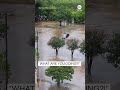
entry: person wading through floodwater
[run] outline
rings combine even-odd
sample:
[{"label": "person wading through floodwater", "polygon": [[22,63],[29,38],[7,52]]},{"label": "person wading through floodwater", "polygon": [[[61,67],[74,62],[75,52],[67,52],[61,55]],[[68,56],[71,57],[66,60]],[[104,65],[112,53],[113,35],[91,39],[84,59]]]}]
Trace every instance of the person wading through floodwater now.
[{"label": "person wading through floodwater", "polygon": [[66,37],[67,39],[69,36],[69,34],[67,34]]},{"label": "person wading through floodwater", "polygon": [[61,39],[65,39],[69,37],[69,34],[64,34],[63,38]]}]

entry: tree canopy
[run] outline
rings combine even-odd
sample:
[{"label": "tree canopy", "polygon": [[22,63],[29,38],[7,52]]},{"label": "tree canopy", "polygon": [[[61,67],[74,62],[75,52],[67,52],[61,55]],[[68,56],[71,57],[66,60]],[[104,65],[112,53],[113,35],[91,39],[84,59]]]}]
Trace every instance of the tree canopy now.
[{"label": "tree canopy", "polygon": [[99,54],[101,54],[105,52],[105,47],[104,49],[105,41],[105,33],[101,31],[87,31],[86,34],[86,40],[81,43],[80,48],[80,52],[85,53],[87,63],[88,73],[90,75],[91,75],[91,71],[92,63],[94,59],[94,57],[98,55]]},{"label": "tree canopy", "polygon": [[67,46],[70,51],[71,49],[71,56],[73,57],[74,50],[78,49],[79,47],[79,40],[75,39],[69,39],[67,42]]},{"label": "tree canopy", "polygon": [[5,36],[6,28],[5,23],[4,25],[1,21],[0,23],[0,39],[4,38]]},{"label": "tree canopy", "polygon": [[53,37],[49,40],[48,45],[50,46],[54,49],[56,50],[56,55],[58,55],[58,50],[65,45],[65,41],[62,39],[58,37]]},{"label": "tree canopy", "polygon": [[[76,23],[83,23],[85,19],[85,0],[36,0],[36,7],[38,7],[38,9],[36,9],[37,14],[42,16],[43,15],[48,16],[46,17],[50,20],[54,20],[56,21],[62,18],[62,20],[66,20],[70,21],[73,17]],[[82,6],[82,9],[80,10],[77,9],[77,6],[80,5]]]},{"label": "tree canopy", "polygon": [[72,78],[72,74],[74,74],[74,69],[72,67],[68,66],[50,66],[49,68],[45,70],[45,75],[51,77],[53,81],[55,79],[59,87],[60,83],[64,82],[62,81],[64,80],[70,80],[70,82]]},{"label": "tree canopy", "polygon": [[114,34],[112,39],[108,41],[108,43],[106,49],[107,49],[106,52],[108,52],[107,57],[108,63],[111,63],[115,68],[119,67],[120,63],[120,34]]}]

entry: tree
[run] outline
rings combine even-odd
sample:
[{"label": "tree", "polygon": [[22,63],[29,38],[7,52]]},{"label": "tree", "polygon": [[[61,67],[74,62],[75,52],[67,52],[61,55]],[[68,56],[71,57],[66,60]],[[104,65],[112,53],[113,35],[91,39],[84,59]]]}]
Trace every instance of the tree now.
[{"label": "tree", "polygon": [[5,71],[6,69],[6,60],[5,53],[0,53],[0,71]]},{"label": "tree", "polygon": [[60,22],[60,27],[62,22],[64,20],[69,20],[67,21],[71,20],[71,13],[70,9],[66,9],[64,8],[66,7],[62,6],[58,8],[57,8],[55,12],[53,12],[53,15],[54,19]]},{"label": "tree", "polygon": [[[6,66],[6,58],[5,53],[0,53],[0,72],[8,72],[8,78],[10,78],[11,73],[10,69],[10,65],[8,63]],[[7,66],[7,70],[6,68]]]},{"label": "tree", "polygon": [[88,75],[91,75],[91,69],[94,57],[98,55],[99,54],[101,54],[105,52],[104,50],[105,40],[105,34],[101,31],[102,32],[94,31],[87,31],[86,34],[86,40],[81,43],[80,46],[80,52],[85,53],[87,63]]},{"label": "tree", "polygon": [[71,50],[71,57],[73,58],[74,51],[79,48],[79,40],[75,39],[69,39],[66,44],[67,44],[69,50]]},{"label": "tree", "polygon": [[75,21],[75,23],[84,24],[85,20],[85,12],[81,11],[74,11],[73,10],[72,15]]},{"label": "tree", "polygon": [[106,49],[107,47],[106,52],[109,53],[105,56],[107,56],[108,63],[110,63],[116,68],[118,68],[120,64],[120,34],[114,34],[112,39],[109,41],[108,42]]},{"label": "tree", "polygon": [[85,40],[83,40],[79,47],[80,47],[80,53],[81,51],[84,55],[85,53]]},{"label": "tree", "polygon": [[58,54],[58,50],[65,45],[65,41],[62,39],[58,37],[53,37],[49,40],[48,45],[49,45],[54,49],[56,50],[56,57]]},{"label": "tree", "polygon": [[[75,23],[83,23],[85,19],[85,0],[69,0],[71,1],[67,0],[58,0],[57,2],[54,0],[37,0],[35,5],[36,9],[36,14],[40,15],[44,15],[48,17],[49,20],[59,21],[60,23],[60,27],[61,25],[62,20],[66,20],[70,22],[73,17],[75,21]],[[80,5],[82,6],[82,10],[80,11],[77,10],[77,6]],[[38,7],[46,7],[43,9],[38,9]],[[75,14],[75,15],[73,14],[74,12]],[[49,8],[46,8],[47,7]]]},{"label": "tree", "polygon": [[57,84],[59,87],[61,82],[62,84],[63,80],[69,80],[71,81],[72,77],[72,74],[74,74],[74,69],[72,67],[68,66],[50,66],[49,68],[45,70],[45,75],[51,77],[53,81],[55,79],[57,83]]},{"label": "tree", "polygon": [[[6,27],[6,25],[1,22],[0,23],[0,40],[5,37]],[[8,30],[8,27],[7,28]]]}]

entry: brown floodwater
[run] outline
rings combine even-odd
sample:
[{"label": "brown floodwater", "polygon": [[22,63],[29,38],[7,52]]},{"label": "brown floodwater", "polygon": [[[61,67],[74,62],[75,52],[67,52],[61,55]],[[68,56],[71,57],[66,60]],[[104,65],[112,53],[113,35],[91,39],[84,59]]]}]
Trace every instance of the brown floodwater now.
[{"label": "brown floodwater", "polygon": [[73,60],[76,61],[80,61],[82,62],[82,66],[78,67],[73,67],[75,72],[74,71],[73,77],[71,81],[64,80],[64,81],[59,88],[58,86],[57,88],[56,82],[49,77],[45,76],[45,69],[49,68],[47,67],[39,67],[39,76],[40,80],[39,87],[38,86],[37,90],[85,90],[85,76],[84,67],[85,69],[84,64],[85,58],[83,54],[82,53],[81,54],[79,50],[75,50],[74,54],[74,58],[72,60],[71,55],[71,51],[67,49],[67,48],[66,44],[64,47],[60,48],[59,52],[57,57],[56,58],[55,50],[53,49],[49,46],[47,44],[51,37],[56,36],[61,36],[59,37],[63,36],[63,34],[69,33],[70,35],[68,39],[73,38],[74,38],[78,39],[81,43],[85,38],[84,25],[73,25],[69,27],[55,28],[41,27],[43,28],[37,27],[36,26],[36,31],[40,32],[39,33],[38,37],[39,37],[38,43],[38,47],[40,56],[39,60],[42,61],[51,61],[49,60],[54,61],[52,60],[57,61],[66,61],[64,60],[69,61]]}]

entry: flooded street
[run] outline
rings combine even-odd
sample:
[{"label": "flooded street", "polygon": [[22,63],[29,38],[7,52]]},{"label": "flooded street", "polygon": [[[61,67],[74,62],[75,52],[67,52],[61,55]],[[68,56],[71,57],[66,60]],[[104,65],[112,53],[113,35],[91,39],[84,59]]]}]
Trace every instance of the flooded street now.
[{"label": "flooded street", "polygon": [[57,88],[56,82],[54,81],[49,77],[45,76],[45,69],[49,68],[47,67],[39,67],[39,79],[40,77],[39,89],[37,90],[84,90],[85,88],[85,79],[84,64],[85,58],[83,54],[82,53],[81,54],[79,50],[75,50],[74,54],[74,58],[72,60],[71,55],[71,51],[67,49],[67,48],[66,44],[64,47],[60,48],[59,53],[58,51],[58,55],[56,58],[55,50],[49,46],[47,45],[49,44],[47,44],[50,39],[54,36],[61,36],[62,38],[63,34],[69,33],[68,34],[70,35],[68,39],[73,38],[75,38],[79,40],[81,44],[81,42],[85,39],[85,36],[84,25],[73,25],[71,26],[59,28],[45,27],[36,27],[36,33],[37,31],[39,32],[38,37],[39,37],[38,44],[39,55],[40,55],[39,61],[66,61],[64,60],[69,61],[73,60],[76,61],[80,61],[82,62],[82,66],[80,67],[73,67],[74,69],[73,79],[70,81],[64,80],[64,81],[59,88],[58,86]]}]

